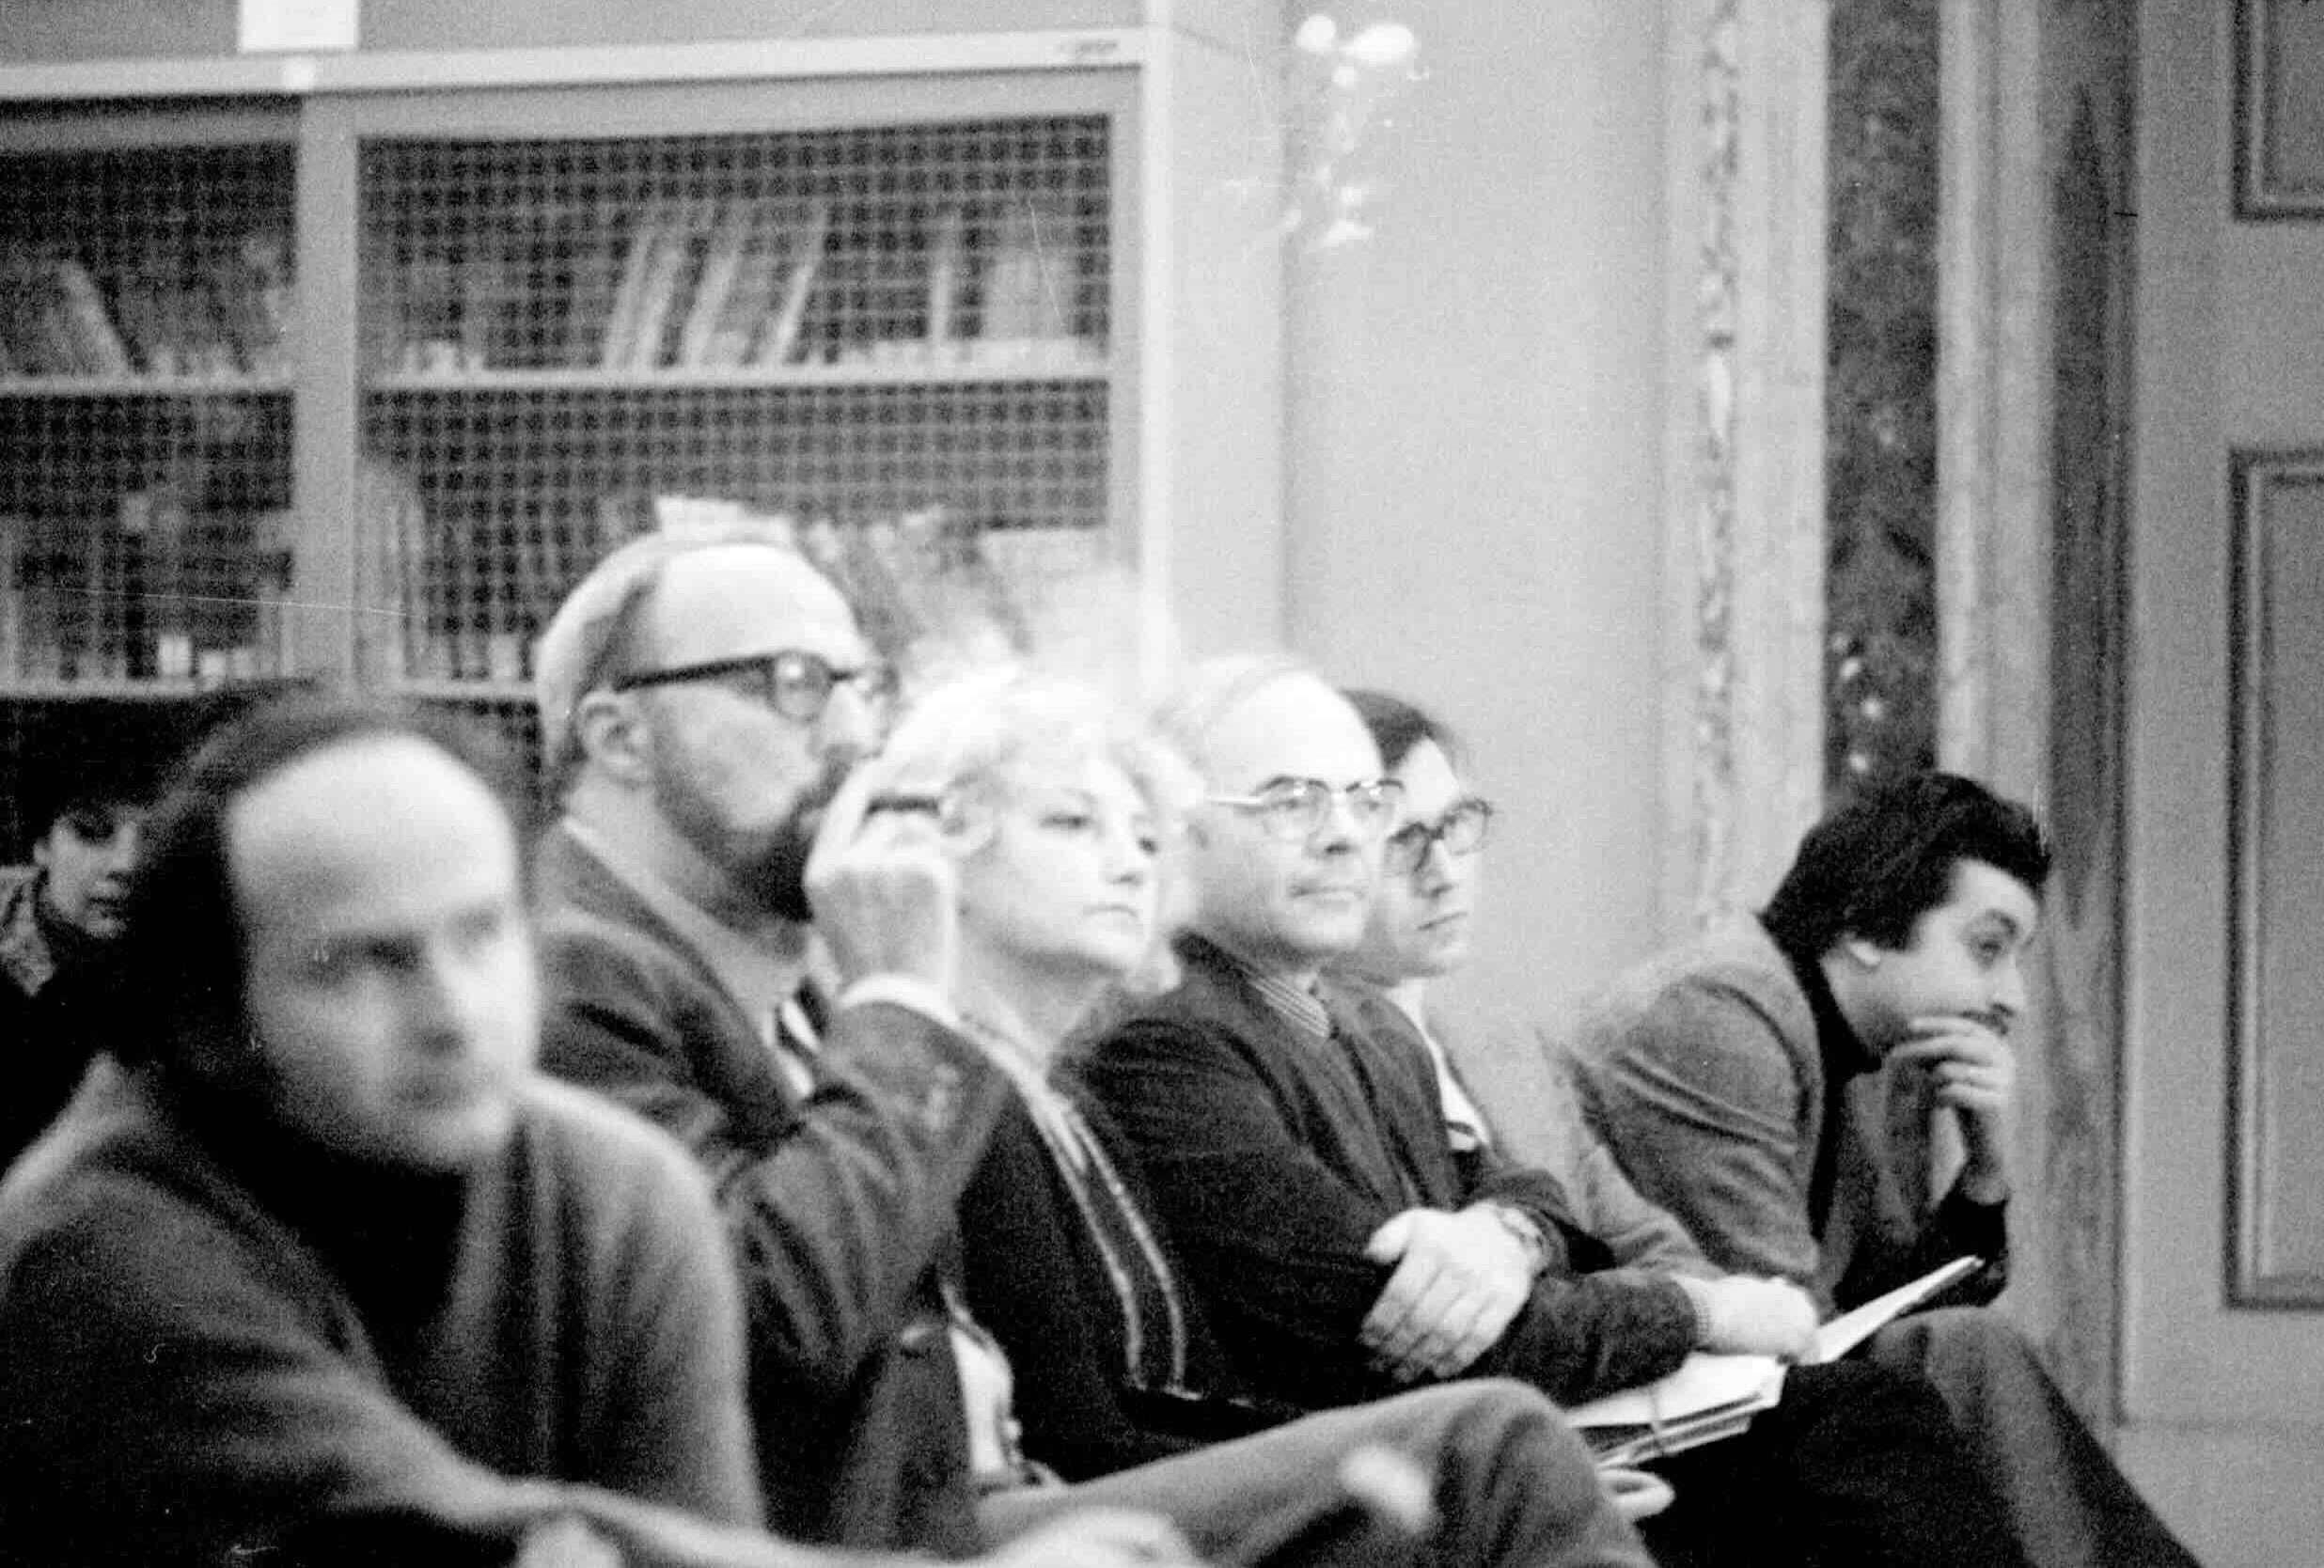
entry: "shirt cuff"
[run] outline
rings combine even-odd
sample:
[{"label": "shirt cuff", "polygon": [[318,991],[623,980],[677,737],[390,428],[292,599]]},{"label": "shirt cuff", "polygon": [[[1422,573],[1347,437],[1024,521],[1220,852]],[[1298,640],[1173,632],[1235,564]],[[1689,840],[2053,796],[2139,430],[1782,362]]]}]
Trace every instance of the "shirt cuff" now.
[{"label": "shirt cuff", "polygon": [[882,1002],[912,1011],[957,1033],[963,1029],[962,1021],[954,1005],[937,987],[917,978],[898,973],[877,973],[863,977],[846,987],[838,999],[838,1009]]},{"label": "shirt cuff", "polygon": [[1670,1275],[1665,1277],[1670,1283],[1677,1287],[1685,1297],[1692,1312],[1694,1321],[1694,1343],[1698,1348],[1707,1344],[1711,1337],[1711,1304],[1708,1281],[1687,1276]]}]

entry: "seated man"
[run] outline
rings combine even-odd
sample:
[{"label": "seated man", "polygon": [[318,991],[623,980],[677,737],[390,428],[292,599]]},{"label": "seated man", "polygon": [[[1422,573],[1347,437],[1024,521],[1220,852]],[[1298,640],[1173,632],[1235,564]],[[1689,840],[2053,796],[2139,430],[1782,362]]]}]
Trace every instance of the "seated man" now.
[{"label": "seated man", "polygon": [[[840,785],[880,732],[879,675],[854,619],[834,588],[788,548],[743,536],[642,540],[613,553],[575,588],[546,631],[536,660],[544,732],[564,813],[545,841],[540,876],[551,1006],[543,1059],[557,1073],[618,1097],[680,1136],[708,1172],[743,1276],[767,1498],[780,1527],[819,1541],[958,1553],[1003,1540],[1064,1508],[1101,1501],[1156,1511],[1176,1521],[1200,1548],[1250,1562],[1637,1563],[1641,1548],[1588,1481],[1572,1484],[1573,1437],[1530,1391],[1502,1386],[1435,1391],[1063,1486],[1025,1464],[1011,1409],[1011,1364],[963,1303],[957,1206],[1015,1091],[1004,1064],[961,1027],[950,998],[960,940],[955,877],[927,812],[870,809],[865,780]],[[1338,1476],[1343,1460],[1362,1443],[1398,1449],[1419,1465],[1442,1524],[1417,1542],[1349,1514]],[[810,987],[810,934],[830,953],[836,979]]]},{"label": "seated man", "polygon": [[[1803,1294],[1779,1282],[1612,1267],[1608,1247],[1580,1227],[1555,1179],[1485,1151],[1452,1149],[1436,1075],[1419,1041],[1386,998],[1318,982],[1322,968],[1354,949],[1365,932],[1381,851],[1400,793],[1356,712],[1312,674],[1258,661],[1226,661],[1199,670],[1167,726],[1212,792],[1187,823],[1194,933],[1178,945],[1185,978],[1167,996],[1132,1005],[1067,1058],[1067,1066],[1133,1144],[1188,1275],[1242,1375],[1271,1396],[1314,1406],[1370,1397],[1420,1376],[1511,1375],[1570,1403],[1650,1381],[1699,1348],[1789,1355],[1806,1349],[1814,1314]],[[1662,1462],[1678,1501],[1642,1529],[1658,1560],[1984,1564],[2022,1561],[1932,1390],[1915,1377],[1868,1366],[1793,1369],[1781,1402],[1742,1434]]]},{"label": "seated man", "polygon": [[63,1105],[87,1064],[90,1046],[62,1021],[79,972],[121,931],[120,912],[139,830],[155,789],[155,769],[106,747],[74,746],[68,755],[48,754],[27,790],[34,830],[29,872],[0,871],[0,1168],[35,1137]]},{"label": "seated man", "polygon": [[[2026,1003],[2020,958],[2035,933],[2050,851],[2032,814],[1966,777],[1928,772],[1868,790],[1811,830],[1767,909],[1641,964],[1588,1004],[1576,1026],[1571,1052],[1592,1121],[1646,1197],[1674,1214],[1717,1263],[1798,1279],[1827,1308],[1848,1308],[1961,1254],[1987,1260],[1965,1299],[1989,1301],[2006,1283],[2007,1121],[2015,1075],[2008,1033]],[[1921,1313],[1875,1336],[1873,1355],[1918,1363],[1950,1400],[2037,1564],[2187,1564],[2192,1561],[2074,1416],[2019,1334],[1993,1315],[1965,1309]],[[1915,1203],[1869,1107],[1848,1090],[1883,1066],[1926,1076],[1934,1100],[1956,1118],[1966,1160],[1951,1188],[1933,1207]]]},{"label": "seated man", "polygon": [[[670,1142],[626,1113],[534,1074],[538,990],[510,821],[455,738],[405,714],[312,701],[246,713],[204,747],[150,823],[121,939],[113,1056],[0,1187],[0,1537],[44,1560],[102,1563],[510,1562],[769,1565],[826,1560],[763,1535],[742,1389],[734,1285],[699,1176]],[[1169,1544],[1167,1529],[1146,1522],[1137,1545]]]}]

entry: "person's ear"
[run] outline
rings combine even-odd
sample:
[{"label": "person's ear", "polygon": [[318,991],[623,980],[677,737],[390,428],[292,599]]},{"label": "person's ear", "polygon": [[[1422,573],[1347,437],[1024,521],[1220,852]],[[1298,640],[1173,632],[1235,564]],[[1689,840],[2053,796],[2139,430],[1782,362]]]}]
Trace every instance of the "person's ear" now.
[{"label": "person's ear", "polygon": [[1868,970],[1875,969],[1880,964],[1883,949],[1876,944],[1862,937],[1848,937],[1843,939],[1841,946],[1849,958],[1861,968]]},{"label": "person's ear", "polygon": [[625,785],[641,786],[651,778],[651,740],[640,702],[632,696],[600,689],[585,695],[574,707],[573,727],[576,739],[590,766]]}]

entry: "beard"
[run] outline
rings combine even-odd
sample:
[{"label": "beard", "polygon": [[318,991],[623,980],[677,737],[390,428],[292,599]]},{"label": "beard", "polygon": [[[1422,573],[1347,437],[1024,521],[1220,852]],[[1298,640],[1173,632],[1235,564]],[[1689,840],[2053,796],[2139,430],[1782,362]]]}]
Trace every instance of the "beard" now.
[{"label": "beard", "polygon": [[824,810],[853,767],[855,757],[842,751],[825,758],[823,773],[799,793],[783,818],[768,828],[736,828],[715,796],[701,787],[696,770],[657,745],[654,749],[652,785],[656,808],[676,832],[727,878],[734,892],[766,913],[793,923],[807,923],[813,914],[805,885],[807,864]]}]

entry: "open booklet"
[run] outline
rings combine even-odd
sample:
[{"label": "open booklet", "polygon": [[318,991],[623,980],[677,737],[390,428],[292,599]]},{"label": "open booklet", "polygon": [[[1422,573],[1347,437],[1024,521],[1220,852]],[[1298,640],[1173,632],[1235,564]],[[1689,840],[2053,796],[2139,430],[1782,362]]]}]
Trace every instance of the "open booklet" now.
[{"label": "open booklet", "polygon": [[[1673,1372],[1657,1380],[1573,1407],[1566,1414],[1586,1438],[1601,1466],[1637,1465],[1744,1431],[1756,1412],[1774,1406],[1782,1396],[1785,1364],[1773,1356],[1694,1353]],[[1805,1363],[1815,1364],[1839,1358],[1887,1323],[1980,1268],[1984,1260],[1963,1256],[1819,1326]]]}]

